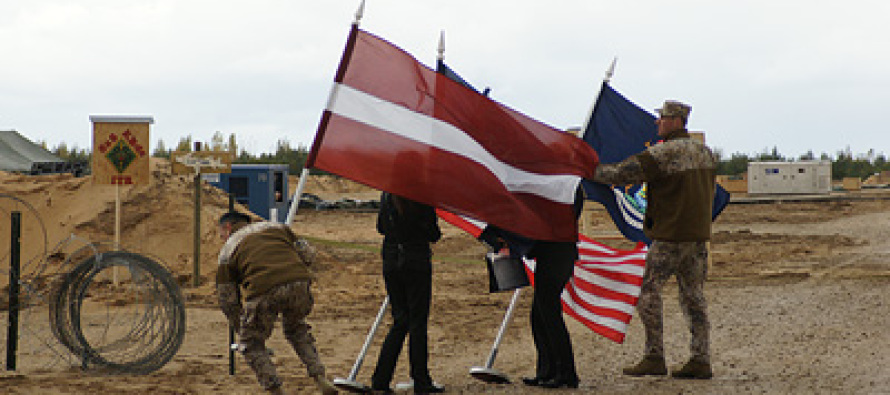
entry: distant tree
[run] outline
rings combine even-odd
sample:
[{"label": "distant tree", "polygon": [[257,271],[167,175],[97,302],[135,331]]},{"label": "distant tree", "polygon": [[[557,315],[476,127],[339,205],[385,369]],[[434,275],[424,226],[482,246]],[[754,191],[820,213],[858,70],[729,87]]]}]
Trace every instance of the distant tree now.
[{"label": "distant tree", "polygon": [[153,157],[164,158],[169,159],[171,155],[170,151],[166,147],[165,142],[161,139],[159,139],[156,145],[156,147],[152,154]]},{"label": "distant tree", "polygon": [[227,149],[233,156],[238,152],[237,147],[235,136],[232,132],[229,136],[229,140]]},{"label": "distant tree", "polygon": [[80,149],[76,146],[73,146],[69,151],[68,160],[76,162],[85,162],[89,163],[91,159],[91,152],[86,149]]},{"label": "distant tree", "polygon": [[251,154],[245,150],[242,150],[240,153],[234,160],[235,163],[252,163],[255,161],[255,157]]},{"label": "distant tree", "polygon": [[192,150],[192,138],[190,134],[189,136],[181,138],[179,142],[176,147],[176,151],[181,152],[191,152]]},{"label": "distant tree", "polygon": [[[262,153],[257,157],[243,150],[241,150],[239,155],[235,158],[234,163],[264,163],[287,164],[290,174],[298,174],[304,166],[308,157],[308,148],[302,145],[298,145],[295,149],[287,140],[283,139],[276,142],[276,149],[274,153]],[[317,174],[322,172],[313,172]]]},{"label": "distant tree", "polygon": [[69,156],[69,154],[67,146],[64,142],[60,142],[52,151],[55,155],[63,159],[67,159]]},{"label": "distant tree", "polygon": [[80,149],[76,146],[69,148],[66,143],[62,142],[52,149],[47,150],[63,160],[71,162],[89,162],[91,156],[90,152],[85,149]]},{"label": "distant tree", "polygon": [[748,163],[752,161],[746,154],[740,153],[735,153],[727,160],[722,160],[718,163],[717,174],[735,176],[740,175],[747,172]]},{"label": "distant tree", "polygon": [[220,131],[216,131],[213,135],[210,142],[210,147],[207,147],[207,150],[218,152],[223,152],[228,151],[225,143],[225,139],[223,135]]},{"label": "distant tree", "polygon": [[756,157],[756,161],[785,161],[785,158],[778,151],[777,147],[775,145],[770,152],[765,150]]},{"label": "distant tree", "polygon": [[879,171],[883,171],[888,169],[890,166],[888,163],[887,159],[883,153],[879,153],[875,158],[874,162],[875,170],[879,172]]},{"label": "distant tree", "polygon": [[808,150],[807,152],[799,157],[799,160],[804,161],[810,161],[815,160],[815,156],[812,150]]}]

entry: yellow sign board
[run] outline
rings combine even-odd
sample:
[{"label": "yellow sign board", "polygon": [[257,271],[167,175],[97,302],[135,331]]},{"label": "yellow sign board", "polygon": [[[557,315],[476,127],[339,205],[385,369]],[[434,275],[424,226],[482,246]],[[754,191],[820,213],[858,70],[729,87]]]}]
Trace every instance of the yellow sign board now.
[{"label": "yellow sign board", "polygon": [[196,152],[185,152],[177,151],[171,153],[172,174],[222,173],[231,173],[232,154],[228,152],[200,151]]},{"label": "yellow sign board", "polygon": [[154,122],[152,117],[115,116],[89,116],[93,126],[93,146],[92,165],[93,182],[97,184],[122,185],[140,185],[149,183],[149,125]]}]

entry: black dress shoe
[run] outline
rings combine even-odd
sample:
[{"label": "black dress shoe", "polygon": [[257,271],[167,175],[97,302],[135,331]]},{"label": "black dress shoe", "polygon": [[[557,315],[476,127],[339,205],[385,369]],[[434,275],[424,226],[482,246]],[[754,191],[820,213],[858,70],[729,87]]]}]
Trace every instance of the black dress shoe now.
[{"label": "black dress shoe", "polygon": [[544,381],[539,384],[541,388],[548,388],[552,389],[561,388],[573,388],[575,389],[579,387],[579,381],[577,380],[557,379],[555,378]]},{"label": "black dress shoe", "polygon": [[523,383],[528,386],[541,386],[542,383],[552,379],[540,377],[523,377],[522,380]]}]

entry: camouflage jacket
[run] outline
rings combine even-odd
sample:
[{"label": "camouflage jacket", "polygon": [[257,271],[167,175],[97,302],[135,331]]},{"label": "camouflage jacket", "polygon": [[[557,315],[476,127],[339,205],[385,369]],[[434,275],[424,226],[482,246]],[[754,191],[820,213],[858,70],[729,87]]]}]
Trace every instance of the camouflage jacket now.
[{"label": "camouflage jacket", "polygon": [[310,269],[311,257],[306,254],[306,244],[300,239],[285,225],[268,222],[258,222],[241,227],[232,234],[221,249],[218,257],[219,265],[216,278],[220,307],[230,320],[240,314],[240,292],[243,288],[245,299],[250,299],[260,295],[277,285],[300,280],[311,280],[315,277]]},{"label": "camouflage jacket", "polygon": [[617,164],[602,164],[597,168],[594,181],[618,185],[647,183],[647,198],[648,202],[644,222],[644,232],[651,240],[676,241],[702,241],[710,239],[711,229],[711,216],[715,186],[716,160],[708,147],[691,137],[686,130],[679,130],[669,134],[662,143],[650,147],[646,150]]}]

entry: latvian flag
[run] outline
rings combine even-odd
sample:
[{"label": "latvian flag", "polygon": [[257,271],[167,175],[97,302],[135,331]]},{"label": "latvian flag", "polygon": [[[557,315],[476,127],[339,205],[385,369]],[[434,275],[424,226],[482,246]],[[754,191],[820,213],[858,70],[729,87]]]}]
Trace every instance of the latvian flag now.
[{"label": "latvian flag", "polygon": [[577,241],[577,227],[572,209],[576,189],[582,178],[591,178],[598,163],[596,152],[581,139],[539,122],[490,99],[418,62],[412,56],[386,41],[353,26],[306,165],[337,174],[372,187],[493,224],[503,229],[537,240]]},{"label": "latvian flag", "polygon": [[[617,343],[623,343],[629,323],[638,300],[644,271],[647,248],[644,243],[639,243],[633,250],[621,250],[604,245],[579,233],[579,258],[575,265],[573,276],[567,284],[561,296],[563,312],[571,316],[595,332]],[[486,224],[440,210],[436,213],[444,220],[458,227],[476,237],[480,235]],[[530,280],[534,284],[535,261],[526,259],[525,264]]]}]

